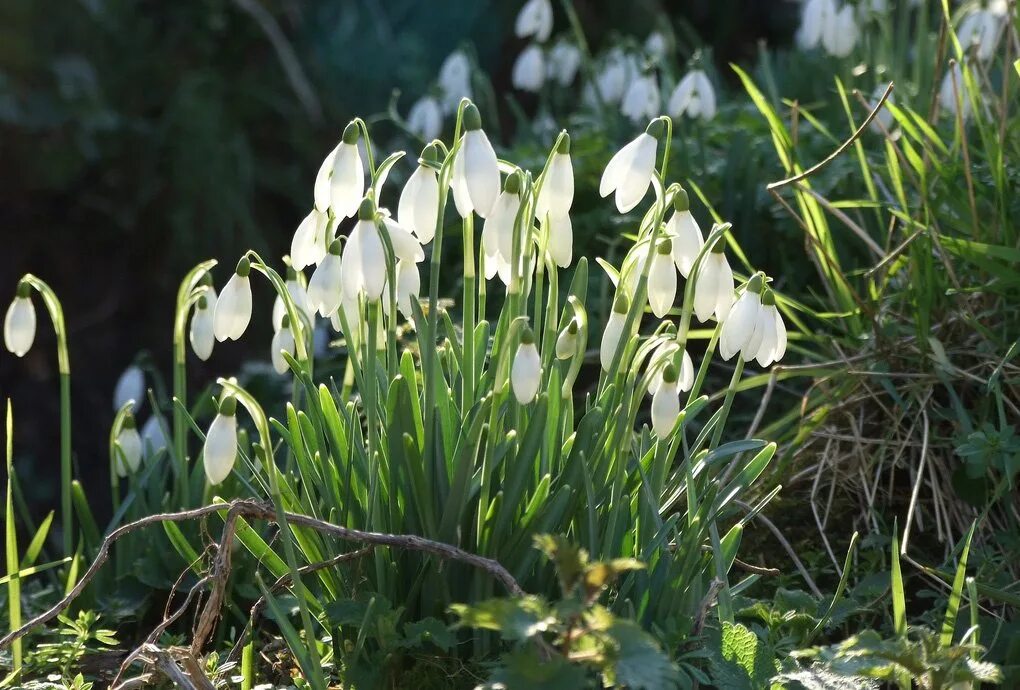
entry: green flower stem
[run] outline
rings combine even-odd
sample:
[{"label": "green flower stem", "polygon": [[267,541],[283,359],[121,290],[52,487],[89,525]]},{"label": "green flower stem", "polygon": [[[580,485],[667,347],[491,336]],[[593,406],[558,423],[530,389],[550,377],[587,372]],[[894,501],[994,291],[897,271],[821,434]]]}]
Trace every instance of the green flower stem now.
[{"label": "green flower stem", "polygon": [[66,329],[62,307],[55,293],[48,284],[32,274],[27,274],[21,278],[40,294],[51,318],[56,336],[60,395],[61,469],[61,509],[64,556],[73,556],[74,546],[71,491],[72,481],[70,388],[70,368]]},{"label": "green flower stem", "polygon": [[309,596],[300,575],[291,531],[287,520],[280,488],[279,470],[276,465],[273,453],[273,446],[268,419],[255,398],[243,388],[229,380],[221,378],[217,382],[226,391],[235,396],[238,402],[245,407],[254,422],[259,435],[259,441],[276,513],[276,520],[280,529],[280,540],[283,544],[285,556],[306,637],[306,642],[314,671],[315,677],[310,679],[314,688],[325,688],[325,683],[321,674],[320,661],[311,617],[307,607],[306,597]]},{"label": "green flower stem", "polygon": [[376,171],[371,143],[367,125],[362,118],[359,117],[354,120],[360,130],[364,140],[370,179],[375,179]]},{"label": "green flower stem", "polygon": [[[454,133],[454,147],[446,153],[439,175],[439,194],[440,202],[437,218],[436,231],[433,239],[429,281],[429,308],[423,352],[422,374],[424,390],[424,466],[428,468],[435,459],[435,426],[436,386],[440,385],[435,344],[437,339],[439,311],[439,278],[442,261],[442,243],[444,234],[445,214],[450,190],[453,162],[457,153],[462,125],[464,107],[470,102],[463,98],[458,107]],[[432,477],[435,472],[427,471],[425,477]],[[430,491],[435,487],[429,486]]]},{"label": "green flower stem", "polygon": [[[21,606],[20,569],[14,506],[13,427],[13,414],[11,401],[8,397],[6,409],[6,451],[5,455],[7,480],[6,485],[5,516],[5,547],[8,599],[7,603],[9,630],[14,631],[21,627]],[[11,647],[12,671],[8,681],[17,678],[20,674],[23,659],[22,640],[18,639],[14,641]]]},{"label": "green flower stem", "polygon": [[207,289],[201,283],[206,274],[217,264],[217,260],[208,260],[197,265],[185,276],[178,289],[174,322],[173,341],[173,395],[182,405],[173,405],[173,438],[175,470],[178,484],[178,498],[181,506],[190,506],[190,480],[187,453],[187,434],[188,426],[184,411],[187,407],[186,348],[186,329],[189,313],[193,305]]},{"label": "green flower stem", "polygon": [[473,221],[473,213],[462,220],[463,236],[463,262],[464,278],[463,295],[464,299],[463,310],[463,345],[462,398],[462,417],[466,419],[469,412],[473,405],[475,393],[475,367],[474,334],[476,319],[475,306],[476,288],[475,255]]},{"label": "green flower stem", "polygon": [[[717,521],[712,520],[709,525],[710,535],[716,572],[716,576],[723,584],[718,600],[718,614],[721,622],[733,622],[734,618],[732,603],[732,597],[728,582],[728,575],[723,557],[718,529]],[[713,450],[717,447],[730,410],[735,392],[743,372],[744,362],[743,358],[738,354],[732,378],[727,389],[721,413],[709,445],[709,450]]]}]

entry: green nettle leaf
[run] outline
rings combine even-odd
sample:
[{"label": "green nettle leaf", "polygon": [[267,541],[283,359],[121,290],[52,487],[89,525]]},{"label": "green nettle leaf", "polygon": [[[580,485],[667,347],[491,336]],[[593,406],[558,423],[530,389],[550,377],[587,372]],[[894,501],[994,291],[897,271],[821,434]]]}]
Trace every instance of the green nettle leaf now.
[{"label": "green nettle leaf", "polygon": [[451,612],[459,617],[458,626],[498,631],[504,639],[513,641],[526,640],[547,630],[554,621],[547,603],[539,597],[529,596],[516,599],[492,599],[473,605],[455,604],[450,608]]},{"label": "green nettle leaf", "polygon": [[489,683],[480,687],[489,689],[502,688],[506,690],[576,690],[592,687],[584,667],[572,664],[563,657],[556,655],[547,658],[543,657],[535,647],[523,647],[505,655],[502,659],[504,665],[494,673]]},{"label": "green nettle leaf", "polygon": [[879,686],[877,681],[858,676],[844,676],[834,673],[818,663],[809,668],[782,674],[772,679],[774,683],[786,685],[796,683],[805,690],[877,690]]},{"label": "green nettle leaf", "polygon": [[560,535],[541,534],[534,537],[535,547],[542,551],[549,560],[553,562],[560,580],[561,586],[564,594],[568,594],[572,590],[578,579],[584,572],[588,562],[588,556],[587,552]]},{"label": "green nettle leaf", "polygon": [[627,620],[616,620],[605,632],[611,642],[606,652],[608,664],[603,673],[606,685],[621,686],[634,690],[657,690],[665,688],[676,687],[679,680],[678,669],[662,651],[654,638],[643,630],[635,622]]},{"label": "green nettle leaf", "polygon": [[724,623],[719,641],[718,653],[712,655],[710,659],[713,681],[717,686],[736,689],[745,688],[756,690],[769,687],[771,679],[779,669],[771,648],[752,631],[744,625]]},{"label": "green nettle leaf", "polygon": [[433,617],[429,617],[418,621],[405,624],[404,629],[404,639],[400,646],[409,647],[419,646],[429,642],[445,652],[453,649],[456,644],[456,636],[443,622]]}]

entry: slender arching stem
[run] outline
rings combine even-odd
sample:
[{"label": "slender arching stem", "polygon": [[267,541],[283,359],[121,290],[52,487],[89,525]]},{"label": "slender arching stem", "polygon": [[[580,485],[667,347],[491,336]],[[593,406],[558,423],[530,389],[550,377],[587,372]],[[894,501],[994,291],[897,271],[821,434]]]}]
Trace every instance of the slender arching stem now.
[{"label": "slender arching stem", "polygon": [[62,307],[55,293],[48,284],[32,274],[27,274],[21,279],[38,292],[42,298],[52,321],[56,338],[59,379],[60,383],[60,419],[61,453],[60,452],[62,533],[64,552],[65,556],[71,556],[74,551],[73,523],[71,494],[72,482],[70,387],[70,368],[66,328]]},{"label": "slender arching stem", "polygon": [[173,425],[174,461],[176,465],[178,488],[181,505],[190,506],[190,475],[187,457],[187,423],[184,413],[187,403],[186,355],[186,329],[188,316],[192,306],[208,288],[201,283],[210,270],[217,264],[217,260],[209,260],[196,265],[183,279],[178,290],[174,320],[173,343],[173,396],[182,403],[173,407]]}]

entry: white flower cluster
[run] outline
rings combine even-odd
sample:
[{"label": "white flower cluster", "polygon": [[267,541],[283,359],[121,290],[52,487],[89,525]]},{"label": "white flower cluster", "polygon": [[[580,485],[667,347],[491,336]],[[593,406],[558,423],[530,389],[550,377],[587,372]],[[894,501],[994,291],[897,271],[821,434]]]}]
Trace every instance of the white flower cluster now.
[{"label": "white flower cluster", "polygon": [[846,57],[852,52],[859,38],[860,33],[853,5],[846,3],[840,5],[838,0],[805,0],[802,9],[801,24],[796,37],[798,44],[804,49],[811,49],[821,46],[828,54],[838,57]]},{"label": "white flower cluster", "polygon": [[516,59],[512,72],[513,87],[522,91],[539,92],[549,80],[561,87],[569,86],[574,80],[581,63],[581,52],[575,43],[563,36],[550,42],[554,21],[551,0],[528,0],[517,16],[514,26],[516,37],[532,39]]}]

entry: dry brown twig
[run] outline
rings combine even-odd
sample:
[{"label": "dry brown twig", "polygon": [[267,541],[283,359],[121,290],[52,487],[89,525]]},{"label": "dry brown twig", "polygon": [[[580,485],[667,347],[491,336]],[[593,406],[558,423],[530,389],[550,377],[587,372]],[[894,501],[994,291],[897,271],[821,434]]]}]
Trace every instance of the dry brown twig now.
[{"label": "dry brown twig", "polygon": [[[213,583],[213,593],[204,609],[197,627],[195,640],[211,631],[219,612],[211,608],[215,598],[222,602],[222,591],[216,594],[229,573],[229,551],[233,540],[236,518],[243,517],[276,523],[277,515],[272,505],[248,499],[241,499],[228,503],[215,504],[181,512],[150,515],[119,527],[104,538],[92,563],[72,590],[52,607],[0,639],[0,649],[6,648],[14,641],[23,637],[33,629],[53,619],[78,597],[108,559],[111,546],[119,539],[144,527],[167,522],[183,522],[197,520],[225,511],[227,515],[213,570],[209,577]],[[486,572],[501,583],[512,596],[521,596],[525,593],[514,577],[497,561],[464,551],[458,547],[413,535],[398,535],[365,531],[347,528],[304,515],[284,513],[288,525],[312,529],[344,540],[425,553],[447,560],[457,561]],[[197,655],[197,647],[192,645],[192,658]]]}]

